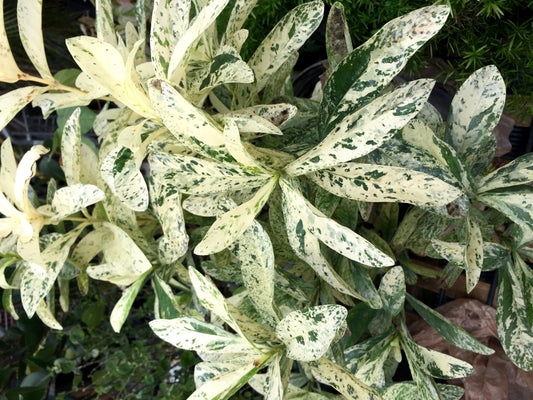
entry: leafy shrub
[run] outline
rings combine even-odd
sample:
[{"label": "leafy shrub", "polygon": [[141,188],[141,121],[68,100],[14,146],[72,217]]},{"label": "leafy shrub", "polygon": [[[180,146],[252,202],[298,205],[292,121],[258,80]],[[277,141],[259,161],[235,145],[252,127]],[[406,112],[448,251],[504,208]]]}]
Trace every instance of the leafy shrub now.
[{"label": "leafy shrub", "polygon": [[[366,42],[354,50],[341,6],[332,7],[325,32],[330,71],[325,87],[317,86],[313,100],[293,97],[290,76],[300,48],[322,21],[322,1],[303,3],[283,17],[246,63],[239,54],[248,32],[241,28],[256,2],[219,0],[186,2],[154,1],[149,38],[149,60],[144,39],[147,33],[144,3],[137,1],[137,25],[128,22],[117,32],[108,1],[97,2],[97,36],[68,38],[67,47],[81,70],[72,87],[60,82],[49,72],[42,44],[39,2],[19,0],[21,39],[40,77],[23,74],[11,55],[4,31],[0,29],[2,79],[7,82],[32,81],[40,84],[18,88],[0,97],[0,120],[4,125],[28,102],[41,108],[45,117],[58,110],[76,106],[55,145],[60,151],[64,181],[49,180],[46,196],[39,199],[30,186],[38,162],[49,149],[35,145],[17,162],[9,140],[2,143],[0,181],[2,280],[4,307],[13,312],[12,297],[18,290],[27,316],[36,315],[53,330],[63,328],[54,315],[56,290],[61,309],[68,310],[71,280],[84,295],[95,280],[110,282],[123,290],[109,317],[113,330],[119,333],[139,292],[152,285],[155,319],[148,324],[158,337],[180,348],[196,352],[202,360],[194,369],[195,391],[190,398],[229,399],[247,383],[267,399],[328,398],[327,387],[350,399],[442,398],[458,399],[462,389],[433,380],[460,378],[472,373],[470,364],[415,344],[405,323],[405,301],[454,345],[483,354],[493,352],[406,292],[406,286],[428,272],[409,260],[414,252],[448,260],[445,276],[450,284],[464,269],[469,292],[475,287],[483,270],[500,269],[497,320],[503,347],[512,360],[523,369],[533,369],[533,339],[530,318],[532,272],[523,259],[531,256],[533,217],[531,155],[526,155],[495,171],[489,165],[496,146],[492,132],[504,107],[505,85],[495,66],[481,68],[467,79],[455,96],[447,124],[427,101],[434,82],[425,78],[394,87],[391,82],[411,56],[444,25],[450,11],[446,6],[427,6],[390,21]],[[81,139],[80,114],[92,101],[107,102],[94,119],[93,128],[99,139],[98,149]],[[407,360],[413,381],[393,382],[394,373],[402,357]]]}]

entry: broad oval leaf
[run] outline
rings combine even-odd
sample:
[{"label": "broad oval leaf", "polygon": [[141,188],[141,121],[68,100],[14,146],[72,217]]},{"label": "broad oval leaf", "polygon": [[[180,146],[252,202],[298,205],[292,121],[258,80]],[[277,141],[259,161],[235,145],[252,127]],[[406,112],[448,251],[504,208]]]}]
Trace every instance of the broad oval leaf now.
[{"label": "broad oval leaf", "polygon": [[92,185],[77,184],[70,186],[64,187],[56,191],[51,205],[54,214],[51,222],[56,222],[104,199],[105,197],[105,193],[97,187]]},{"label": "broad oval leaf", "polygon": [[281,320],[276,327],[276,334],[281,341],[286,345],[287,356],[295,360],[307,362],[317,360],[325,354],[338,331],[341,327],[345,320],[347,315],[347,310],[343,307],[339,305],[325,305],[319,306],[311,307],[303,311],[298,310],[290,313]]}]

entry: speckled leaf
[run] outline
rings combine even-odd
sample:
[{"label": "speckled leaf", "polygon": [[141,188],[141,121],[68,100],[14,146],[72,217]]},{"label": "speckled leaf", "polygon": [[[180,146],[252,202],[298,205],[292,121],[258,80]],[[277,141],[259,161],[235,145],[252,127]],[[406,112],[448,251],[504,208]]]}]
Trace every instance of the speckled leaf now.
[{"label": "speckled leaf", "polygon": [[104,233],[101,237],[105,264],[87,267],[87,273],[91,278],[99,280],[105,280],[123,286],[127,286],[138,280],[141,275],[150,270],[152,266],[145,254],[135,243],[126,232],[113,224],[105,222],[103,226]]},{"label": "speckled leaf", "polygon": [[56,319],[47,305],[45,300],[41,300],[36,310],[36,313],[43,323],[52,329],[61,330],[64,328],[61,325]]},{"label": "speckled leaf", "polygon": [[187,52],[191,46],[215,21],[217,17],[228,3],[230,0],[208,0],[204,7],[198,12],[193,22],[178,40],[171,54],[168,67],[167,78],[173,81],[178,82],[181,76],[178,70],[178,77],[174,76],[175,72],[182,62]]},{"label": "speckled leaf", "polygon": [[246,62],[245,63],[235,49],[225,46],[218,51],[227,51],[216,55],[207,68],[208,73],[207,76],[198,83],[198,91],[204,93],[217,86],[222,85],[236,83],[254,83],[254,74]]},{"label": "speckled leaf", "polygon": [[460,190],[439,179],[423,173],[400,167],[384,166],[370,164],[347,163],[331,168],[318,171],[311,177],[315,183],[337,196],[358,200],[373,202],[398,202],[409,203],[420,207],[433,206],[442,206],[451,202],[462,194]]},{"label": "speckled leaf", "polygon": [[405,279],[403,269],[401,266],[397,266],[390,269],[382,278],[379,288],[379,292],[382,298],[385,308],[385,310],[393,316],[397,316],[401,310],[402,312],[404,304],[406,292]]},{"label": "speckled leaf", "polygon": [[236,353],[243,352],[250,349],[250,344],[244,339],[236,335],[230,333],[216,326],[191,317],[182,317],[170,320],[162,319],[157,319],[150,322],[149,324],[151,328],[158,337],[178,348],[195,351],[199,351],[213,353]]},{"label": "speckled leaf", "polygon": [[249,169],[256,170],[260,173],[266,173],[266,171],[248,152],[241,141],[238,125],[236,121],[232,119],[228,119],[225,124],[223,133],[225,141],[225,145],[229,152],[235,160],[245,168]]},{"label": "speckled leaf", "polygon": [[210,146],[219,146],[224,144],[224,138],[221,131],[212,123],[204,112],[191,104],[175,89],[169,84],[160,80],[151,80],[149,83],[149,91],[153,106],[167,128],[179,139],[184,135],[190,136]]},{"label": "speckled leaf", "polygon": [[272,177],[266,184],[257,191],[251,199],[219,217],[211,227],[200,243],[195,248],[194,253],[198,255],[206,255],[218,252],[226,248],[236,240],[252,223],[256,216],[262,209],[276,185],[278,180],[278,177]]},{"label": "speckled leaf", "polygon": [[393,91],[378,98],[357,111],[346,113],[335,118],[335,123],[328,125],[328,129],[320,132],[326,136],[324,140],[288,166],[285,170],[288,175],[300,175],[337,165],[365,155],[377,148],[393,136],[396,130],[401,128],[416,115],[426,101],[434,84],[433,80],[416,80],[403,85]]},{"label": "speckled leaf", "polygon": [[115,31],[115,26],[113,18],[113,14],[112,5],[110,0],[96,0],[96,25],[97,37],[101,40],[110,44],[115,47],[117,47],[117,39]]},{"label": "speckled leaf", "polygon": [[155,312],[156,318],[169,319],[173,319],[183,315],[181,308],[177,301],[175,296],[172,291],[172,288],[165,281],[160,278],[158,274],[153,274],[153,286],[157,301],[155,305]]},{"label": "speckled leaf", "polygon": [[532,288],[533,274],[529,266],[518,257],[515,257],[515,263],[509,263],[500,269],[497,298],[496,322],[501,343],[508,357],[520,368],[527,371],[533,370],[533,323],[531,318],[533,307],[533,292]]},{"label": "speckled leaf", "polygon": [[241,261],[241,270],[243,282],[248,292],[248,296],[256,308],[270,325],[275,326],[279,319],[274,308],[274,294],[275,266],[274,251],[269,236],[259,222],[253,221],[251,225],[236,240],[230,248],[231,252]]},{"label": "speckled leaf", "polygon": [[472,373],[473,369],[471,365],[458,359],[442,353],[422,347],[415,343],[406,328],[402,323],[401,338],[402,348],[405,352],[410,364],[414,365],[426,374],[439,379],[450,379],[466,377]]},{"label": "speckled leaf", "polygon": [[328,80],[326,84],[319,114],[319,131],[326,131],[332,130],[326,125],[338,125],[337,119],[353,113],[371,101],[404,67],[411,56],[428,40],[438,32],[445,22],[450,10],[447,6],[431,6],[416,10],[404,16],[394,19],[382,27],[372,38],[348,55],[337,67]]},{"label": "speckled leaf", "polygon": [[331,8],[327,21],[326,30],[326,48],[330,71],[333,71],[336,67],[347,55],[353,51],[353,47],[350,34],[349,29],[344,12],[344,7],[341,2],[336,2]]},{"label": "speckled leaf", "polygon": [[533,187],[527,186],[518,186],[511,189],[496,190],[483,193],[478,196],[479,201],[499,211],[520,226],[522,226],[526,229],[533,230]]},{"label": "speckled leaf", "polygon": [[478,183],[478,193],[486,192],[491,190],[520,185],[527,184],[533,181],[533,153],[527,153],[515,159],[508,164],[483,177]]},{"label": "speckled leaf", "polygon": [[257,3],[257,0],[235,0],[226,28],[225,37],[229,37],[233,35],[238,31],[241,30],[242,26]]},{"label": "speckled leaf", "polygon": [[282,319],[276,327],[276,334],[281,341],[286,345],[287,356],[292,359],[300,361],[312,361],[317,360],[325,354],[338,331],[346,319],[347,311],[343,306],[337,305],[324,305],[307,308],[305,311],[293,311]]},{"label": "speckled leaf", "polygon": [[[341,225],[332,219],[326,217],[295,190],[294,184],[287,179],[283,178],[280,182],[283,193],[283,208],[286,221],[289,218],[293,219],[300,228],[296,227],[297,232],[297,236],[290,240],[296,244],[296,248],[302,247],[296,242],[303,240],[298,237],[305,235],[304,230],[313,235],[329,247],[348,258],[366,265],[377,267],[394,265],[394,261],[388,256],[379,250],[364,238],[347,228]],[[291,243],[294,249],[295,246]]]},{"label": "speckled leaf", "polygon": [[311,370],[315,378],[320,382],[333,387],[344,396],[344,398],[352,400],[381,400],[382,398],[377,391],[366,385],[359,380],[346,369],[324,357],[310,364]]},{"label": "speckled leaf", "polygon": [[62,168],[65,175],[65,179],[68,185],[72,185],[80,183],[81,135],[79,118],[81,110],[80,108],[76,108],[65,124],[61,140]]},{"label": "speckled leaf", "polygon": [[4,19],[3,0],[0,0],[0,81],[4,82],[13,83],[19,80],[19,75],[22,74],[16,63],[12,54],[10,46],[8,40],[5,28]]},{"label": "speckled leaf", "polygon": [[460,327],[454,324],[439,313],[435,311],[414,297],[407,293],[406,296],[409,303],[426,322],[432,327],[444,338],[450,343],[460,348],[475,352],[480,354],[489,355],[494,353],[494,350],[485,346],[471,336],[470,334]]},{"label": "speckled leaf", "polygon": [[155,77],[162,79],[166,79],[168,72],[168,64],[170,60],[171,53],[180,37],[181,37],[188,27],[191,2],[190,0],[179,1],[155,0],[153,8],[150,39],[151,59],[155,72]]},{"label": "speckled leaf", "polygon": [[147,209],[149,201],[148,189],[144,178],[137,165],[135,158],[135,154],[128,148],[118,146],[109,152],[103,161],[100,170],[102,177],[112,191],[126,206],[135,211],[143,211]]},{"label": "speckled leaf", "polygon": [[17,113],[21,110],[35,98],[47,90],[47,87],[35,86],[26,86],[8,92],[0,96],[0,129],[2,129],[14,118]]},{"label": "speckled leaf", "polygon": [[42,78],[53,81],[54,79],[49,69],[46,57],[42,33],[41,19],[42,9],[42,0],[38,1],[34,0],[18,0],[17,5],[17,18],[20,38],[26,53],[34,66],[40,74]]},{"label": "speckled leaf", "polygon": [[114,332],[119,333],[123,324],[126,320],[135,299],[143,285],[150,271],[148,271],[141,275],[138,280],[122,292],[121,298],[119,300],[114,306],[110,316],[110,323]]},{"label": "speckled leaf", "polygon": [[97,187],[92,185],[77,184],[61,188],[56,191],[51,204],[53,215],[51,222],[56,222],[104,199],[105,197],[105,193]]},{"label": "speckled leaf", "polygon": [[[384,400],[427,400],[420,397],[417,385],[411,382],[400,382],[388,387],[382,394]],[[464,394],[464,389],[460,386],[441,384],[436,384],[437,387],[443,400],[460,400]]]},{"label": "speckled leaf", "polygon": [[324,7],[322,1],[311,1],[295,8],[283,17],[266,37],[257,49],[250,59],[248,63],[254,72],[256,78],[255,91],[258,92],[263,89],[270,76],[277,71],[280,67],[294,52],[298,50],[311,35],[319,25],[322,19]]},{"label": "speckled leaf", "polygon": [[2,142],[0,152],[0,192],[2,192],[10,199],[14,200],[14,186],[16,179],[17,164],[14,153],[10,138],[8,137]]},{"label": "speckled leaf", "polygon": [[468,240],[466,244],[465,254],[466,274],[466,284],[467,292],[470,293],[478,283],[480,277],[483,264],[483,239],[481,230],[473,216],[469,215],[468,218]]},{"label": "speckled leaf", "polygon": [[466,167],[471,170],[473,175],[479,174],[490,162],[496,149],[493,131],[500,119],[505,102],[506,94],[505,84],[499,72],[495,66],[487,66],[476,71],[462,84],[452,102],[446,127],[445,140],[454,148],[465,163]]}]

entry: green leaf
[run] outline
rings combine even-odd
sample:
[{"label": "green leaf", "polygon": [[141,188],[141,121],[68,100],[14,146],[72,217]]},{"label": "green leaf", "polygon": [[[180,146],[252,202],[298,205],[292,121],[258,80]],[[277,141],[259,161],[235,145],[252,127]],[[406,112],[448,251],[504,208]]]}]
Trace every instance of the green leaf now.
[{"label": "green leaf", "polygon": [[134,211],[144,211],[148,208],[149,198],[148,189],[146,183],[137,163],[136,156],[129,148],[118,146],[107,154],[100,167],[101,176],[115,195],[128,207]]},{"label": "green leaf", "polygon": [[409,303],[423,319],[443,337],[450,343],[460,348],[475,352],[480,354],[489,355],[495,353],[492,349],[487,347],[476,340],[470,334],[460,327],[454,324],[439,313],[428,307],[423,303],[407,293],[406,296]]},{"label": "green leaf", "polygon": [[472,215],[469,214],[468,219],[468,237],[465,252],[466,276],[466,284],[467,292],[470,293],[478,283],[480,277],[483,264],[483,239],[481,230],[478,224]]},{"label": "green leaf", "polygon": [[343,395],[346,399],[359,400],[380,400],[382,399],[378,392],[366,385],[358,379],[346,369],[324,357],[310,364],[313,376],[320,382],[331,386]]},{"label": "green leaf", "polygon": [[390,269],[383,277],[380,284],[379,292],[383,301],[385,310],[392,316],[398,315],[403,309],[405,300],[406,292],[405,279],[403,269],[401,266],[397,266]]},{"label": "green leaf", "polygon": [[251,199],[219,217],[211,227],[200,243],[196,247],[194,251],[196,255],[206,255],[218,252],[226,248],[236,240],[252,223],[257,214],[260,212],[277,184],[278,178],[273,176],[266,184],[257,191]]},{"label": "green leaf", "polygon": [[400,167],[382,166],[370,164],[347,163],[331,168],[318,171],[310,177],[317,184],[335,195],[355,200],[374,202],[400,202],[409,203],[420,207],[443,206],[451,202],[460,196],[462,192],[456,188],[441,180],[427,174]]},{"label": "green leaf", "polygon": [[270,32],[259,46],[250,59],[248,63],[255,75],[256,81],[254,89],[256,93],[263,89],[270,76],[278,70],[286,60],[288,60],[294,52],[298,50],[311,35],[319,25],[322,19],[324,7],[322,1],[311,1],[295,8],[285,15]]},{"label": "green leaf", "polygon": [[526,184],[533,181],[533,153],[527,153],[515,159],[508,164],[504,165],[488,175],[484,176],[478,183],[478,193],[486,192],[492,190],[502,188]]},{"label": "green leaf", "polygon": [[333,5],[328,16],[326,27],[326,48],[329,65],[330,70],[335,70],[336,66],[350,53],[353,51],[353,47],[346,18],[344,12],[344,6],[339,2],[333,3]]},{"label": "green leaf", "polygon": [[431,6],[416,10],[404,16],[395,19],[387,23],[365,43],[349,54],[337,67],[329,78],[324,88],[324,92],[319,115],[319,129],[322,133],[331,131],[328,125],[338,125],[338,119],[355,112],[365,106],[380,93],[405,66],[410,56],[414,54],[423,44],[438,32],[445,22],[450,10],[447,6]]},{"label": "green leaf", "polygon": [[0,96],[0,129],[3,129],[14,117],[20,111],[36,97],[48,90],[48,87],[34,86],[26,86],[8,92]]},{"label": "green leaf", "polygon": [[452,102],[446,128],[445,138],[446,142],[452,145],[473,175],[478,175],[490,162],[494,154],[496,147],[493,131],[500,119],[505,102],[506,90],[503,79],[495,66],[487,66],[476,71],[462,84]]},{"label": "green leaf", "polygon": [[529,186],[518,186],[511,189],[507,189],[495,190],[483,193],[478,196],[479,201],[499,211],[524,229],[533,230],[533,202],[531,201],[533,193],[533,188]]},{"label": "green leaf", "polygon": [[380,146],[394,135],[397,129],[401,128],[418,113],[427,99],[434,84],[433,80],[416,80],[403,85],[394,90],[378,98],[356,111],[350,112],[343,112],[335,117],[335,123],[330,124],[326,130],[320,131],[321,135],[326,136],[324,140],[285,168],[287,174],[296,176],[337,165],[364,156]]},{"label": "green leaf", "polygon": [[156,317],[164,319],[171,319],[176,318],[182,316],[181,308],[178,303],[174,295],[170,286],[164,281],[160,278],[158,274],[154,274],[153,279],[153,283],[156,297],[157,301]]},{"label": "green leaf", "polygon": [[56,222],[85,208],[101,201],[105,198],[105,193],[95,186],[92,185],[76,184],[75,185],[64,187],[56,191],[52,201],[51,208],[54,214],[52,218],[51,222]]},{"label": "green leaf", "polygon": [[347,310],[343,307],[339,305],[324,305],[307,308],[305,311],[294,311],[287,315],[280,321],[276,327],[276,334],[281,341],[286,345],[287,356],[292,359],[299,361],[304,361],[308,362],[317,360],[324,355],[329,348],[338,330],[342,327],[347,315]]},{"label": "green leaf", "polygon": [[127,318],[134,301],[145,281],[151,271],[149,270],[139,277],[138,280],[122,292],[121,298],[119,300],[115,305],[112,310],[110,318],[110,322],[114,332],[119,333],[123,325]]},{"label": "green leaf", "polygon": [[501,344],[510,360],[520,368],[527,371],[533,370],[533,318],[533,301],[532,290],[533,274],[529,266],[519,257],[515,255],[515,263],[508,263],[500,269],[497,298],[496,321]]},{"label": "green leaf", "polygon": [[55,81],[49,69],[46,57],[42,32],[41,20],[42,8],[42,1],[26,0],[19,0],[17,3],[17,18],[20,38],[24,48],[30,60],[41,76],[43,78],[50,81]]}]

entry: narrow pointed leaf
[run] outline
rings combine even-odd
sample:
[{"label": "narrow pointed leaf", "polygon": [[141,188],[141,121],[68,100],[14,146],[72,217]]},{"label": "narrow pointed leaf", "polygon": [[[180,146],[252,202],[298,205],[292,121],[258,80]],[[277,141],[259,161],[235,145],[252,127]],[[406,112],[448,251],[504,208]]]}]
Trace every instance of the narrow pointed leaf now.
[{"label": "narrow pointed leaf", "polygon": [[47,87],[35,86],[26,86],[8,92],[0,96],[0,129],[2,129],[14,118],[17,113],[21,110],[35,98],[47,90]]},{"label": "narrow pointed leaf", "polygon": [[340,2],[336,2],[331,8],[327,21],[326,28],[326,50],[330,69],[333,71],[336,67],[347,55],[353,51],[353,47],[350,34],[349,29],[344,12],[344,7]]},{"label": "narrow pointed leaf", "polygon": [[81,135],[79,118],[81,110],[80,108],[76,108],[67,121],[64,128],[61,142],[62,164],[62,168],[65,174],[65,179],[68,185],[72,185],[80,183],[81,141]]},{"label": "narrow pointed leaf", "polygon": [[61,330],[64,328],[61,325],[56,319],[49,308],[45,301],[41,300],[36,310],[36,313],[43,323],[52,329]]},{"label": "narrow pointed leaf", "polygon": [[405,300],[406,290],[404,273],[402,267],[396,266],[389,270],[382,278],[379,288],[379,292],[385,305],[385,309],[393,316],[398,315],[403,309]]},{"label": "narrow pointed leaf", "polygon": [[480,277],[483,264],[483,239],[481,229],[473,217],[469,214],[468,219],[468,240],[465,251],[465,263],[467,267],[466,272],[466,282],[467,292],[471,292],[477,284]]},{"label": "narrow pointed leaf", "polygon": [[14,59],[8,40],[5,28],[4,19],[3,0],[1,0],[0,3],[0,81],[9,83],[13,83],[19,80],[19,76],[23,73],[18,67]]},{"label": "narrow pointed leaf", "polygon": [[231,12],[227,25],[225,35],[226,38],[233,35],[241,29],[244,23],[257,3],[257,0],[236,0]]},{"label": "narrow pointed leaf", "polygon": [[101,40],[110,44],[115,47],[117,47],[117,39],[115,31],[115,26],[113,18],[113,14],[112,5],[110,0],[96,0],[96,23],[97,37]]},{"label": "narrow pointed leaf", "polygon": [[527,153],[515,159],[509,163],[481,179],[478,184],[478,192],[486,192],[495,189],[526,184],[533,181],[533,153]]},{"label": "narrow pointed leaf", "polygon": [[110,322],[114,332],[119,333],[123,325],[127,318],[134,301],[139,292],[143,285],[150,271],[145,272],[138,280],[122,292],[121,298],[119,300],[115,305],[112,310],[110,318]]},{"label": "narrow pointed leaf", "polygon": [[158,309],[156,315],[158,318],[167,319],[173,319],[182,316],[182,312],[180,307],[176,300],[171,288],[167,283],[160,278],[158,274],[154,274],[153,279],[154,289],[157,300]]},{"label": "narrow pointed leaf", "polygon": [[517,187],[510,189],[495,190],[481,194],[477,197],[479,201],[499,211],[524,229],[533,230],[533,201],[531,201],[533,194],[533,188],[529,186],[517,186]]}]

